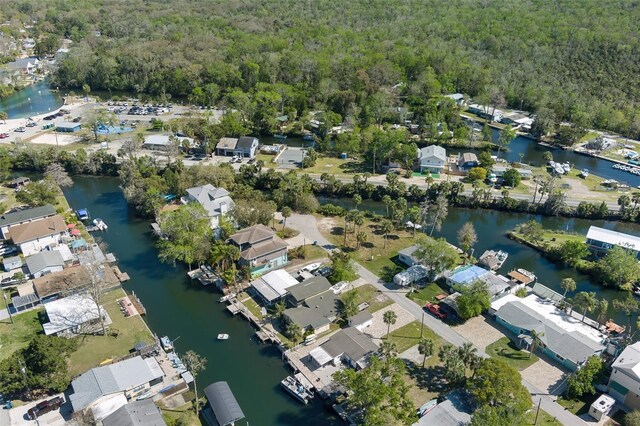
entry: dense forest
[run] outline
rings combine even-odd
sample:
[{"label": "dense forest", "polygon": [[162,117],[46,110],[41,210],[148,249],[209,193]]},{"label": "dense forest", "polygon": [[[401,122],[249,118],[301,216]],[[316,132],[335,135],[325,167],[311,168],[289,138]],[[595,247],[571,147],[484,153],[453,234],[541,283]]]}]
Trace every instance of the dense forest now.
[{"label": "dense forest", "polygon": [[88,84],[92,89],[115,90],[186,97],[199,104],[224,104],[245,112],[258,105],[296,116],[310,110],[331,110],[347,121],[369,124],[381,121],[388,107],[406,105],[422,119],[426,101],[435,95],[457,91],[475,97],[476,101],[534,111],[547,122],[571,121],[582,127],[605,128],[636,136],[640,133],[640,87],[637,82],[640,57],[640,7],[637,1],[545,0],[357,1],[231,0],[227,1],[79,0],[0,0],[0,19],[35,20],[39,38],[53,34],[72,38],[74,46],[55,77],[58,84],[73,88]]}]

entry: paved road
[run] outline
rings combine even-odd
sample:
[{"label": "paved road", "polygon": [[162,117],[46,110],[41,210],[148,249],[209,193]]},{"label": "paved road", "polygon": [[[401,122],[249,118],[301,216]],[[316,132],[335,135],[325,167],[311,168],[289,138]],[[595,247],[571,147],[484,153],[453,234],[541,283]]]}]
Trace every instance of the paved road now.
[{"label": "paved road", "polygon": [[[444,339],[453,345],[460,346],[468,341],[449,326],[430,315],[426,315],[420,306],[406,297],[406,291],[395,289],[380,278],[358,263],[356,263],[357,272],[364,279],[373,285],[414,316],[416,320],[420,321],[424,320],[424,324]],[[540,407],[550,415],[554,417],[564,425],[569,426],[584,426],[586,423],[576,416],[566,410],[549,397],[547,393],[543,392],[527,381],[522,379],[523,385],[528,389],[536,406],[541,400]],[[287,226],[304,234],[311,240],[317,241],[318,245],[330,252],[337,248],[325,238],[318,229],[316,217],[309,215],[295,214],[287,219]],[[480,356],[487,357],[486,353],[476,347]]]}]

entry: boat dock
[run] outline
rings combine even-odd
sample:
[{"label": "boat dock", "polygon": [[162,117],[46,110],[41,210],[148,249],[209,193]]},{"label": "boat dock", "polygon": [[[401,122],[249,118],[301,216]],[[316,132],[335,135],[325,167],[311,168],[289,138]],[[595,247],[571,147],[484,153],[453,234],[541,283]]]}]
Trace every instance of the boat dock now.
[{"label": "boat dock", "polygon": [[139,315],[146,315],[146,309],[138,297],[133,291],[129,297],[129,299],[133,306],[135,308]]},{"label": "boat dock", "polygon": [[116,266],[114,266],[113,269],[114,273],[117,278],[121,283],[130,280],[128,273],[124,272],[123,272]]},{"label": "boat dock", "polygon": [[244,305],[243,306],[242,302],[235,299],[227,300],[226,310],[230,312],[233,316],[239,314],[246,319],[257,329],[255,334],[259,341],[263,343],[272,343],[277,345],[282,348],[282,342],[275,331],[268,322],[263,321],[259,319]]},{"label": "boat dock", "polygon": [[102,231],[97,226],[93,225],[87,225],[85,227],[88,232],[93,232]]},{"label": "boat dock", "polygon": [[199,268],[188,272],[187,274],[192,280],[197,279],[202,285],[207,286],[211,284],[216,284],[220,279],[218,276],[211,271],[211,272],[204,271],[202,268]]}]

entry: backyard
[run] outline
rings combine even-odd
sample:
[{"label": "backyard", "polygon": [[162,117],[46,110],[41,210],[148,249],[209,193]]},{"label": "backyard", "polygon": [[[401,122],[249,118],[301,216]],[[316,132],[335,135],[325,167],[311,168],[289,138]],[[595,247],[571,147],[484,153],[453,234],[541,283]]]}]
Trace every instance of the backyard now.
[{"label": "backyard", "polygon": [[343,297],[346,293],[357,292],[356,304],[366,303],[369,305],[368,310],[372,313],[392,304],[393,302],[390,298],[383,294],[371,284],[365,284],[347,292],[343,293]]},{"label": "backyard", "polygon": [[39,314],[43,312],[42,308],[21,313],[13,315],[13,325],[8,318],[0,321],[0,360],[7,358],[12,355],[16,351],[26,347],[33,337],[42,332],[42,328],[39,317]]},{"label": "backyard", "polygon": [[538,361],[538,357],[536,355],[520,349],[516,347],[514,343],[507,337],[504,337],[487,346],[485,351],[489,356],[503,361],[512,367],[519,371],[521,371]]},{"label": "backyard", "polygon": [[423,306],[428,302],[436,302],[436,296],[443,294],[448,295],[448,292],[441,287],[436,283],[427,283],[423,288],[418,289],[418,290],[407,293],[407,297],[417,303],[418,305]]}]

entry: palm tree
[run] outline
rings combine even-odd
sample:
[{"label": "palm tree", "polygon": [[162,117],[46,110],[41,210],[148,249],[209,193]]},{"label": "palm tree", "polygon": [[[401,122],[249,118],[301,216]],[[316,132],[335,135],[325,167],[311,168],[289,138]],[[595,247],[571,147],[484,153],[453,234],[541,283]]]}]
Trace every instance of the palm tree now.
[{"label": "palm tree", "polygon": [[458,354],[463,363],[468,367],[470,363],[472,358],[478,350],[473,346],[473,344],[469,342],[465,342],[463,345],[458,348]]},{"label": "palm tree", "polygon": [[397,314],[393,311],[390,310],[383,313],[383,322],[388,325],[386,326],[388,327],[386,337],[388,339],[390,331],[390,326],[396,323],[397,318]]},{"label": "palm tree", "polygon": [[541,337],[545,335],[544,334],[543,332],[538,333],[536,330],[531,330],[530,333],[532,340],[531,348],[529,355],[529,359],[536,350],[542,343]]},{"label": "palm tree", "polygon": [[384,249],[386,249],[387,240],[389,232],[393,231],[393,227],[392,222],[386,219],[381,222],[381,231],[383,232],[384,236]]},{"label": "palm tree", "polygon": [[566,296],[567,292],[572,291],[570,292],[575,291],[576,287],[576,283],[574,279],[570,278],[566,278],[561,281],[561,287],[564,291],[563,296],[563,300]]},{"label": "palm tree", "polygon": [[583,309],[582,323],[583,322],[587,311],[591,312],[595,308],[597,301],[595,292],[579,292],[575,297],[575,304]]},{"label": "palm tree", "polygon": [[199,414],[199,403],[197,395],[197,388],[196,379],[199,372],[205,370],[207,361],[208,360],[191,350],[186,352],[182,359],[183,359],[185,365],[190,372],[193,378],[194,385],[195,399],[195,404],[196,416],[200,415]]},{"label": "palm tree", "polygon": [[357,243],[356,248],[359,249],[362,244],[362,243],[366,242],[368,236],[366,232],[362,231],[361,231],[357,233],[356,237],[356,241]]},{"label": "palm tree", "polygon": [[423,360],[422,365],[423,369],[425,364],[427,357],[433,355],[434,347],[434,343],[431,339],[423,338],[419,341],[418,348],[419,353],[423,355]]},{"label": "palm tree", "polygon": [[382,197],[382,201],[385,205],[386,209],[386,216],[388,219],[389,215],[389,208],[392,202],[392,200],[390,196],[389,195],[385,195]]},{"label": "palm tree", "polygon": [[353,221],[355,226],[353,231],[357,234],[359,227],[363,225],[365,220],[364,214],[362,212],[358,212],[353,216]]},{"label": "palm tree", "polygon": [[433,185],[434,179],[430,173],[425,179],[425,183],[427,184],[427,190],[428,192],[432,183]]},{"label": "palm tree", "polygon": [[292,210],[290,207],[286,206],[282,208],[281,213],[283,217],[283,228],[286,228],[286,219],[292,215]]},{"label": "palm tree", "polygon": [[605,299],[604,298],[597,302],[597,308],[598,312],[597,321],[600,325],[603,325],[606,321],[607,316],[608,312],[608,308],[609,302]]},{"label": "palm tree", "polygon": [[360,194],[355,194],[353,197],[353,201],[355,206],[355,210],[358,210],[358,206],[362,203],[362,196],[358,195]]},{"label": "palm tree", "polygon": [[274,315],[276,319],[280,320],[283,318],[284,312],[286,309],[286,305],[283,300],[279,302],[274,305],[273,314]]},{"label": "palm tree", "polygon": [[289,322],[286,328],[286,333],[288,337],[293,343],[295,346],[302,338],[302,330],[298,324],[291,322]]}]

